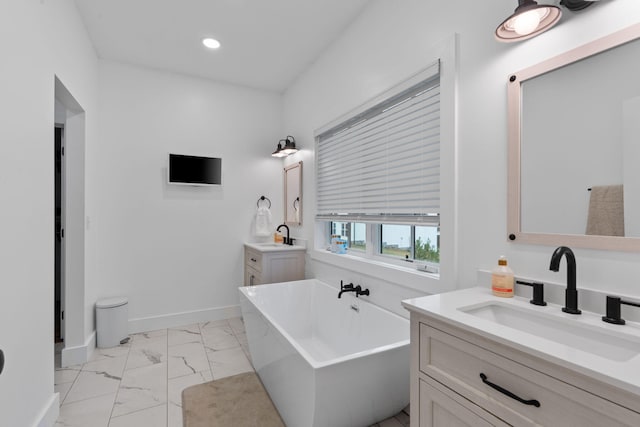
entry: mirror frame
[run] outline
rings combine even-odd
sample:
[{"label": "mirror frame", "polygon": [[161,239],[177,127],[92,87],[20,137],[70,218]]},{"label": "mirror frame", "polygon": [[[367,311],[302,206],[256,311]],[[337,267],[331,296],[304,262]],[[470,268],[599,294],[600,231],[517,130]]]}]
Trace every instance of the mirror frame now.
[{"label": "mirror frame", "polygon": [[[298,226],[302,225],[302,160],[284,168],[283,176],[284,178],[284,223],[288,225],[293,225]],[[287,183],[289,173],[298,172],[298,184],[299,194],[290,196],[288,192],[289,191]],[[294,204],[297,199],[298,205],[298,222],[288,220],[290,210],[295,210]],[[290,207],[289,205],[288,200],[293,200]]]},{"label": "mirror frame", "polygon": [[555,246],[560,245],[567,245],[575,247],[608,250],[640,252],[640,238],[634,237],[623,237],[588,235],[542,233],[522,232],[521,227],[521,128],[522,84],[528,80],[549,72],[640,38],[640,24],[636,24],[581,46],[510,75],[508,79],[508,152],[507,233],[508,240],[515,243],[520,243]]}]

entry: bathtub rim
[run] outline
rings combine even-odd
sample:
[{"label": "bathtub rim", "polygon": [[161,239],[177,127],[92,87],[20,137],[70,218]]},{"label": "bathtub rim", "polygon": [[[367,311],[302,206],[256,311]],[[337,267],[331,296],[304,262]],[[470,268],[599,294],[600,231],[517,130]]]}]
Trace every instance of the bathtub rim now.
[{"label": "bathtub rim", "polygon": [[[266,284],[251,286],[243,286],[237,287],[243,296],[257,309],[295,349],[313,369],[317,369],[345,362],[366,356],[392,350],[410,345],[410,337],[405,340],[401,340],[388,344],[334,358],[321,362],[318,361],[308,352],[277,322],[271,316],[260,309],[255,303],[250,295],[248,294],[250,290],[268,287],[291,285],[297,286],[307,284],[315,284],[325,286],[337,291],[339,290],[328,284],[317,279],[306,279],[304,280]],[[362,299],[359,299],[359,303],[364,303],[382,311],[386,314],[406,322],[408,328],[410,325],[410,320],[403,317],[384,308]]]}]

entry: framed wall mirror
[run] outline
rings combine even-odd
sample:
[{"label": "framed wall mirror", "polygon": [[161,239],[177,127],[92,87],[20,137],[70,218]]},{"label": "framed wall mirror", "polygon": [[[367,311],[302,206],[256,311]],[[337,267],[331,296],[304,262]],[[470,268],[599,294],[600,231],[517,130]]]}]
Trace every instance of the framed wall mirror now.
[{"label": "framed wall mirror", "polygon": [[640,251],[640,78],[640,23],[508,76],[508,239],[517,243],[570,246],[607,250]]},{"label": "framed wall mirror", "polygon": [[284,168],[284,222],[288,225],[302,225],[302,161],[301,161]]}]

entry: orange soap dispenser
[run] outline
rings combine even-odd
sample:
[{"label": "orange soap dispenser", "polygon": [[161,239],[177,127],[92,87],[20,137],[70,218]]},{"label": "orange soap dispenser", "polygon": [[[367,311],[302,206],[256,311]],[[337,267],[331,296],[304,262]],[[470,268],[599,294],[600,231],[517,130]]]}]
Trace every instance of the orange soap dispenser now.
[{"label": "orange soap dispenser", "polygon": [[505,257],[501,256],[498,261],[498,265],[492,271],[492,291],[494,295],[501,297],[513,297],[514,293],[514,273],[507,265],[507,261]]}]

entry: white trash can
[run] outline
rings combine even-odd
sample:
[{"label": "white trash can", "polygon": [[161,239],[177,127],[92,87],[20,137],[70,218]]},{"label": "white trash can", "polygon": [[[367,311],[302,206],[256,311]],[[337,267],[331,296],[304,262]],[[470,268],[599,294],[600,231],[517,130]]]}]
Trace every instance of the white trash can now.
[{"label": "white trash can", "polygon": [[96,320],[97,342],[97,347],[102,348],[113,347],[119,345],[124,340],[128,338],[128,298],[124,297],[114,297],[116,298],[101,299],[96,302]]}]

